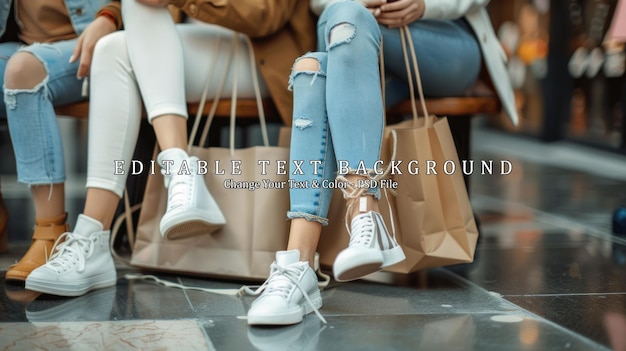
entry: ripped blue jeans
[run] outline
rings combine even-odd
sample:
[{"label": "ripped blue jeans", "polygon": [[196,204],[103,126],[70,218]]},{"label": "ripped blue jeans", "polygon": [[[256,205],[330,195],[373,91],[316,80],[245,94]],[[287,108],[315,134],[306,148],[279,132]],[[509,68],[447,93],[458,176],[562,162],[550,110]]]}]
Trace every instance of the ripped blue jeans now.
[{"label": "ripped blue jeans", "polygon": [[[329,205],[334,188],[342,185],[335,182],[336,175],[364,168],[371,173],[379,159],[384,124],[379,65],[380,42],[383,37],[386,69],[388,76],[387,105],[408,96],[408,82],[394,77],[406,77],[398,30],[379,26],[372,14],[359,3],[352,1],[340,1],[326,8],[318,20],[318,51],[306,54],[297,60],[314,59],[320,65],[318,70],[292,70],[290,81],[294,101],[290,156],[290,178],[300,186],[290,188],[290,208],[288,218],[303,218],[326,225]],[[480,48],[470,29],[463,20],[453,21],[415,21],[410,27],[418,56],[425,92],[434,95],[448,95],[462,94],[477,78],[481,64]],[[369,192],[379,199],[381,190],[370,187]]]},{"label": "ripped blue jeans", "polygon": [[[76,39],[46,44],[35,44],[27,46],[21,43],[10,42],[0,43],[0,76],[2,80],[2,88],[3,101],[0,101],[0,117],[7,118],[17,164],[18,181],[32,185],[61,183],[65,181],[66,177],[62,140],[53,106],[76,102],[86,98],[81,96],[82,82],[76,78],[78,63],[68,63],[76,43]],[[43,63],[48,75],[43,81],[32,89],[7,90],[4,84],[4,76],[8,60],[16,53],[21,51],[30,53]]]},{"label": "ripped blue jeans", "polygon": [[[290,154],[291,176],[294,181],[306,186],[290,189],[291,208],[288,214],[288,218],[302,218],[327,224],[327,215],[338,167],[354,171],[362,164],[370,171],[379,158],[383,127],[383,112],[378,65],[380,31],[374,17],[361,5],[351,2],[341,2],[333,5],[323,12],[318,22],[318,38],[326,38],[316,53],[308,53],[298,60],[311,57],[319,63],[319,71],[292,71],[290,83],[294,96],[293,123]],[[296,170],[293,163],[301,163],[302,172]],[[375,195],[379,197],[379,189],[373,189]]]}]

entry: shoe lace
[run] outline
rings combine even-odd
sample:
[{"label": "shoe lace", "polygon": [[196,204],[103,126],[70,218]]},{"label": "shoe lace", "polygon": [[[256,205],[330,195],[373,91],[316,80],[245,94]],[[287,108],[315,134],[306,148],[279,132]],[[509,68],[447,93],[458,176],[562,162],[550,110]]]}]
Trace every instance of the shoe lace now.
[{"label": "shoe lace", "polygon": [[[337,180],[346,184],[346,188],[341,188],[344,198],[347,202],[347,206],[344,221],[347,232],[350,236],[350,243],[360,244],[362,241],[364,245],[368,245],[373,237],[375,227],[371,216],[365,216],[355,221],[355,230],[360,234],[353,236],[350,226],[350,218],[353,208],[360,198],[364,196],[373,196],[368,193],[369,187],[358,187],[342,175],[337,175]],[[393,146],[391,160],[389,164],[382,173],[370,178],[374,181],[378,181],[388,176],[390,172],[392,162],[396,160],[397,144],[397,137],[395,131],[392,131]],[[390,202],[387,201],[388,210],[391,218],[392,237],[395,239],[395,225],[393,219],[393,211]],[[384,195],[388,199],[387,191],[391,192],[394,197],[396,193],[393,189],[383,188]]]},{"label": "shoe lace", "polygon": [[246,294],[255,296],[263,293],[264,296],[271,295],[279,296],[284,299],[288,299],[290,293],[294,287],[298,288],[314,312],[321,321],[326,324],[326,321],[309,297],[307,291],[299,284],[299,277],[301,273],[307,267],[304,265],[292,265],[284,267],[272,262],[270,269],[270,275],[264,283],[255,290],[253,290],[247,286],[241,287],[241,292]]},{"label": "shoe lace", "polygon": [[77,234],[69,232],[66,232],[59,237],[52,248],[51,252],[53,253],[47,262],[47,265],[58,273],[66,271],[75,265],[77,265],[77,272],[82,273],[85,268],[85,259],[91,256],[94,250],[94,243],[97,238],[96,236],[87,237]]},{"label": "shoe lace", "polygon": [[[187,206],[191,203],[192,197],[192,188],[193,176],[186,174],[175,174],[168,177],[172,177],[171,178],[168,184],[168,209],[172,209],[183,206]],[[194,170],[190,170],[193,174]]]},{"label": "shoe lace", "polygon": [[[346,188],[340,188],[343,193],[344,199],[346,199],[347,205],[344,221],[347,232],[351,235],[351,241],[352,239],[352,232],[350,226],[350,217],[353,208],[360,198],[364,196],[374,196],[368,193],[369,187],[357,187],[342,175],[337,176],[337,180],[346,184]],[[371,180],[378,181],[388,175],[390,167],[386,167],[388,168],[381,174],[371,178]],[[383,188],[383,192],[386,198],[388,198],[387,190],[391,192],[393,196],[397,195],[393,189]],[[393,217],[392,209],[388,200],[387,204],[389,213]],[[393,221],[391,221],[392,230],[395,237],[395,230]],[[373,231],[374,225],[370,217],[370,221]],[[394,154],[394,160],[395,158],[395,152]]]},{"label": "shoe lace", "polygon": [[375,225],[370,213],[367,215],[363,215],[355,218],[352,223],[352,231],[350,239],[350,246],[356,245],[363,246],[369,246],[374,238],[375,234]]}]

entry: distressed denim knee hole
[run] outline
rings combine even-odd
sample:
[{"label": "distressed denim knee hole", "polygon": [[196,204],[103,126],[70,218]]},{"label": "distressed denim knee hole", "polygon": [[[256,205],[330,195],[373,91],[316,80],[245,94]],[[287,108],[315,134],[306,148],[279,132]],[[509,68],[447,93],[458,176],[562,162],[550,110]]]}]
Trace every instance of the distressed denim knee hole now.
[{"label": "distressed denim knee hole", "polygon": [[329,44],[328,48],[329,50],[338,45],[342,44],[346,44],[350,42],[354,38],[356,34],[356,30],[354,25],[350,23],[340,23],[331,29],[329,33]]},{"label": "distressed denim knee hole", "polygon": [[288,86],[288,90],[292,92],[294,81],[299,75],[304,74],[314,76],[310,83],[310,85],[313,85],[319,75],[325,76],[325,72],[322,70],[320,61],[315,53],[310,52],[299,58],[294,62],[289,79]]},{"label": "distressed denim knee hole", "polygon": [[303,56],[295,61],[292,70],[297,72],[308,71],[319,71],[320,69],[320,63],[318,59],[314,57],[307,56]]}]

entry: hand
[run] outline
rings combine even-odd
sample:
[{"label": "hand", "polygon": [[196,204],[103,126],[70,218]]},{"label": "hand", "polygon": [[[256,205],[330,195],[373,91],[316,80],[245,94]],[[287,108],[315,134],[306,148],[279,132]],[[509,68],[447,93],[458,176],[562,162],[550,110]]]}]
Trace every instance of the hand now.
[{"label": "hand", "polygon": [[171,0],[135,0],[138,2],[146,5],[158,7],[163,7],[169,5],[170,1]]},{"label": "hand", "polygon": [[91,22],[79,37],[77,43],[70,59],[71,64],[80,58],[79,69],[78,67],[77,76],[79,79],[89,75],[90,68],[94,49],[98,40],[106,35],[116,31],[116,27],[107,17],[99,16],[92,22]]},{"label": "hand", "polygon": [[399,0],[394,2],[385,4],[380,6],[380,13],[377,17],[378,23],[388,26],[390,28],[397,28],[411,23],[419,19],[423,16],[425,8],[424,0]]},{"label": "hand", "polygon": [[376,17],[380,16],[381,11],[380,6],[388,2],[386,1],[388,0],[356,0],[364,6]]}]

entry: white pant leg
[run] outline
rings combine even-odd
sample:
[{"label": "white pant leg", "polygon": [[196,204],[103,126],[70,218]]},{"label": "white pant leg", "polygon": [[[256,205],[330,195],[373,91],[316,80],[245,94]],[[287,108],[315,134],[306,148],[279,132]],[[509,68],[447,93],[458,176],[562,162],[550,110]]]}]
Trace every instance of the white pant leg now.
[{"label": "white pant leg", "polygon": [[[208,89],[207,99],[212,100],[215,96],[222,73],[226,71],[227,76],[222,93],[221,98],[231,98],[234,74],[233,70],[236,65],[238,72],[237,97],[242,98],[254,98],[255,96],[252,78],[252,73],[249,58],[249,49],[242,39],[237,40],[239,55],[237,60],[232,60],[229,55],[232,48],[234,31],[215,25],[200,23],[188,23],[176,25],[182,42],[184,62],[186,98],[187,102],[199,102],[206,80],[211,79]],[[268,97],[269,93],[260,73],[256,68],[262,97]],[[285,90],[287,87],[288,77],[285,77]]]},{"label": "white pant leg", "polygon": [[141,118],[141,99],[130,64],[126,47],[125,36],[123,32],[117,32],[103,38],[97,43],[94,54],[90,76],[90,100],[89,119],[87,188],[99,188],[112,191],[121,197],[126,181],[126,175],[115,175],[115,161],[123,161],[125,165],[123,174],[127,173],[137,140]]},{"label": "white pant leg", "polygon": [[181,44],[173,19],[167,7],[160,7],[145,5],[133,0],[122,2],[122,7],[128,52],[130,59],[146,108],[149,120],[164,114],[174,114],[187,117],[187,110],[185,101],[183,56]]},{"label": "white pant leg", "polygon": [[[222,72],[227,68],[228,54],[232,46],[233,31],[225,28],[200,22],[176,25],[166,7],[155,7],[142,4],[135,1],[126,1],[122,3],[129,56],[144,100],[149,119],[165,114],[172,114],[187,116],[186,102],[198,102],[211,66],[210,61],[217,59],[216,73]],[[240,54],[237,60],[239,64],[238,95],[243,98],[250,98],[254,96],[247,46],[243,40],[239,40]],[[232,74],[229,70],[229,78],[224,88],[226,93],[221,97],[231,97]],[[212,98],[216,89],[219,74],[215,74],[207,97]],[[262,95],[267,96],[268,91],[259,74]],[[285,86],[289,77],[285,77]],[[221,37],[222,45],[218,44]]]}]

